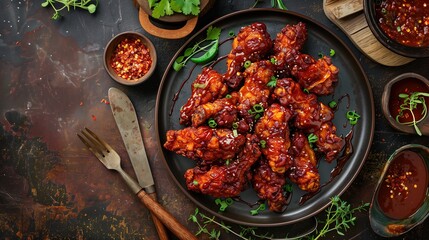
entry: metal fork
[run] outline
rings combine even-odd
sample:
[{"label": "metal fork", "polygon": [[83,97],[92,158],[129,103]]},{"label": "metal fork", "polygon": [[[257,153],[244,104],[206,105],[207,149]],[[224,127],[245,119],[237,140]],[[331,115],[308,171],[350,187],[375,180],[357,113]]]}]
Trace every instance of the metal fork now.
[{"label": "metal fork", "polygon": [[132,178],[122,169],[120,157],[112,147],[104,141],[100,139],[97,135],[87,128],[86,128],[76,135],[80,138],[80,139],[87,147],[104,165],[107,169],[116,170],[120,174],[134,194],[136,194],[139,199],[153,214],[157,216],[162,223],[180,239],[198,239],[191,232],[169,213],[158,203],[151,198],[140,186],[136,181]]}]

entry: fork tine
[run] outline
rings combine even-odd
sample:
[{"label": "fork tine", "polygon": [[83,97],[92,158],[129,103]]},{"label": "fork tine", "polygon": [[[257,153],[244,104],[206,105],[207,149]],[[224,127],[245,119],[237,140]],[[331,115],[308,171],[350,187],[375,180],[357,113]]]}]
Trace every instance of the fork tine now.
[{"label": "fork tine", "polygon": [[86,137],[86,139],[89,141],[88,144],[92,145],[93,150],[98,151],[103,157],[105,156],[105,152],[109,152],[98,137],[92,132],[89,129],[86,128],[80,132]]},{"label": "fork tine", "polygon": [[[102,160],[104,159],[104,155],[98,150],[94,148],[94,146],[90,144],[88,139],[79,134],[77,134],[77,135],[80,139],[87,147],[98,159]],[[83,131],[82,134],[84,134]]]},{"label": "fork tine", "polygon": [[85,127],[85,130],[96,140],[99,145],[103,145],[102,146],[105,150],[106,151],[109,153],[114,150],[113,149],[108,143],[107,143],[103,140],[99,138],[96,134],[89,129]]}]

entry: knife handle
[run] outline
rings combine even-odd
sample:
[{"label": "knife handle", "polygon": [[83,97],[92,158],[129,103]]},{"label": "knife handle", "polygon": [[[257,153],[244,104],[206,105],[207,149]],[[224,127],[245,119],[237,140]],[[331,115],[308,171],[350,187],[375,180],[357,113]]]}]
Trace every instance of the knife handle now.
[{"label": "knife handle", "polygon": [[[152,215],[152,219],[154,224],[160,240],[168,240],[169,238],[165,227],[161,221],[153,214],[150,215]],[[147,193],[153,200],[157,201],[156,191],[151,193]]]},{"label": "knife handle", "polygon": [[182,240],[197,240],[194,234],[193,234],[184,226],[173,216],[169,213],[157,202],[153,199],[143,190],[142,190],[137,193],[138,198],[151,212],[153,214],[171,231],[173,232],[175,236]]}]

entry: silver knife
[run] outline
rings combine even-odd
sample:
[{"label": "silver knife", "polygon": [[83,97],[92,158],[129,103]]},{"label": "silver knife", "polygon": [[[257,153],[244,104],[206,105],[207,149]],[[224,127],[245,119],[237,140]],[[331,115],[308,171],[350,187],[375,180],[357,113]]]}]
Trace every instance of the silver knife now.
[{"label": "silver knife", "polygon": [[[112,87],[109,89],[108,94],[110,105],[113,115],[119,130],[133,167],[139,184],[152,198],[156,200],[156,195],[155,186],[148,159],[146,153],[135,109],[131,101],[126,94],[118,89]],[[160,239],[168,239],[165,228],[157,218],[152,215]]]}]

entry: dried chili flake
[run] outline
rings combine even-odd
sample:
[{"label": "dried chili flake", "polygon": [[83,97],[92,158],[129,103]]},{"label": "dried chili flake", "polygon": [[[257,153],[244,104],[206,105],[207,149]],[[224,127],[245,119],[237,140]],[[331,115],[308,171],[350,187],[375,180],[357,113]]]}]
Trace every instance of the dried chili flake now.
[{"label": "dried chili flake", "polygon": [[151,58],[149,49],[144,45],[140,39],[134,38],[126,38],[120,42],[114,51],[111,60],[110,64],[118,76],[122,77],[123,79],[130,80],[135,80],[140,78],[144,76],[149,70],[152,64],[152,60]]}]

